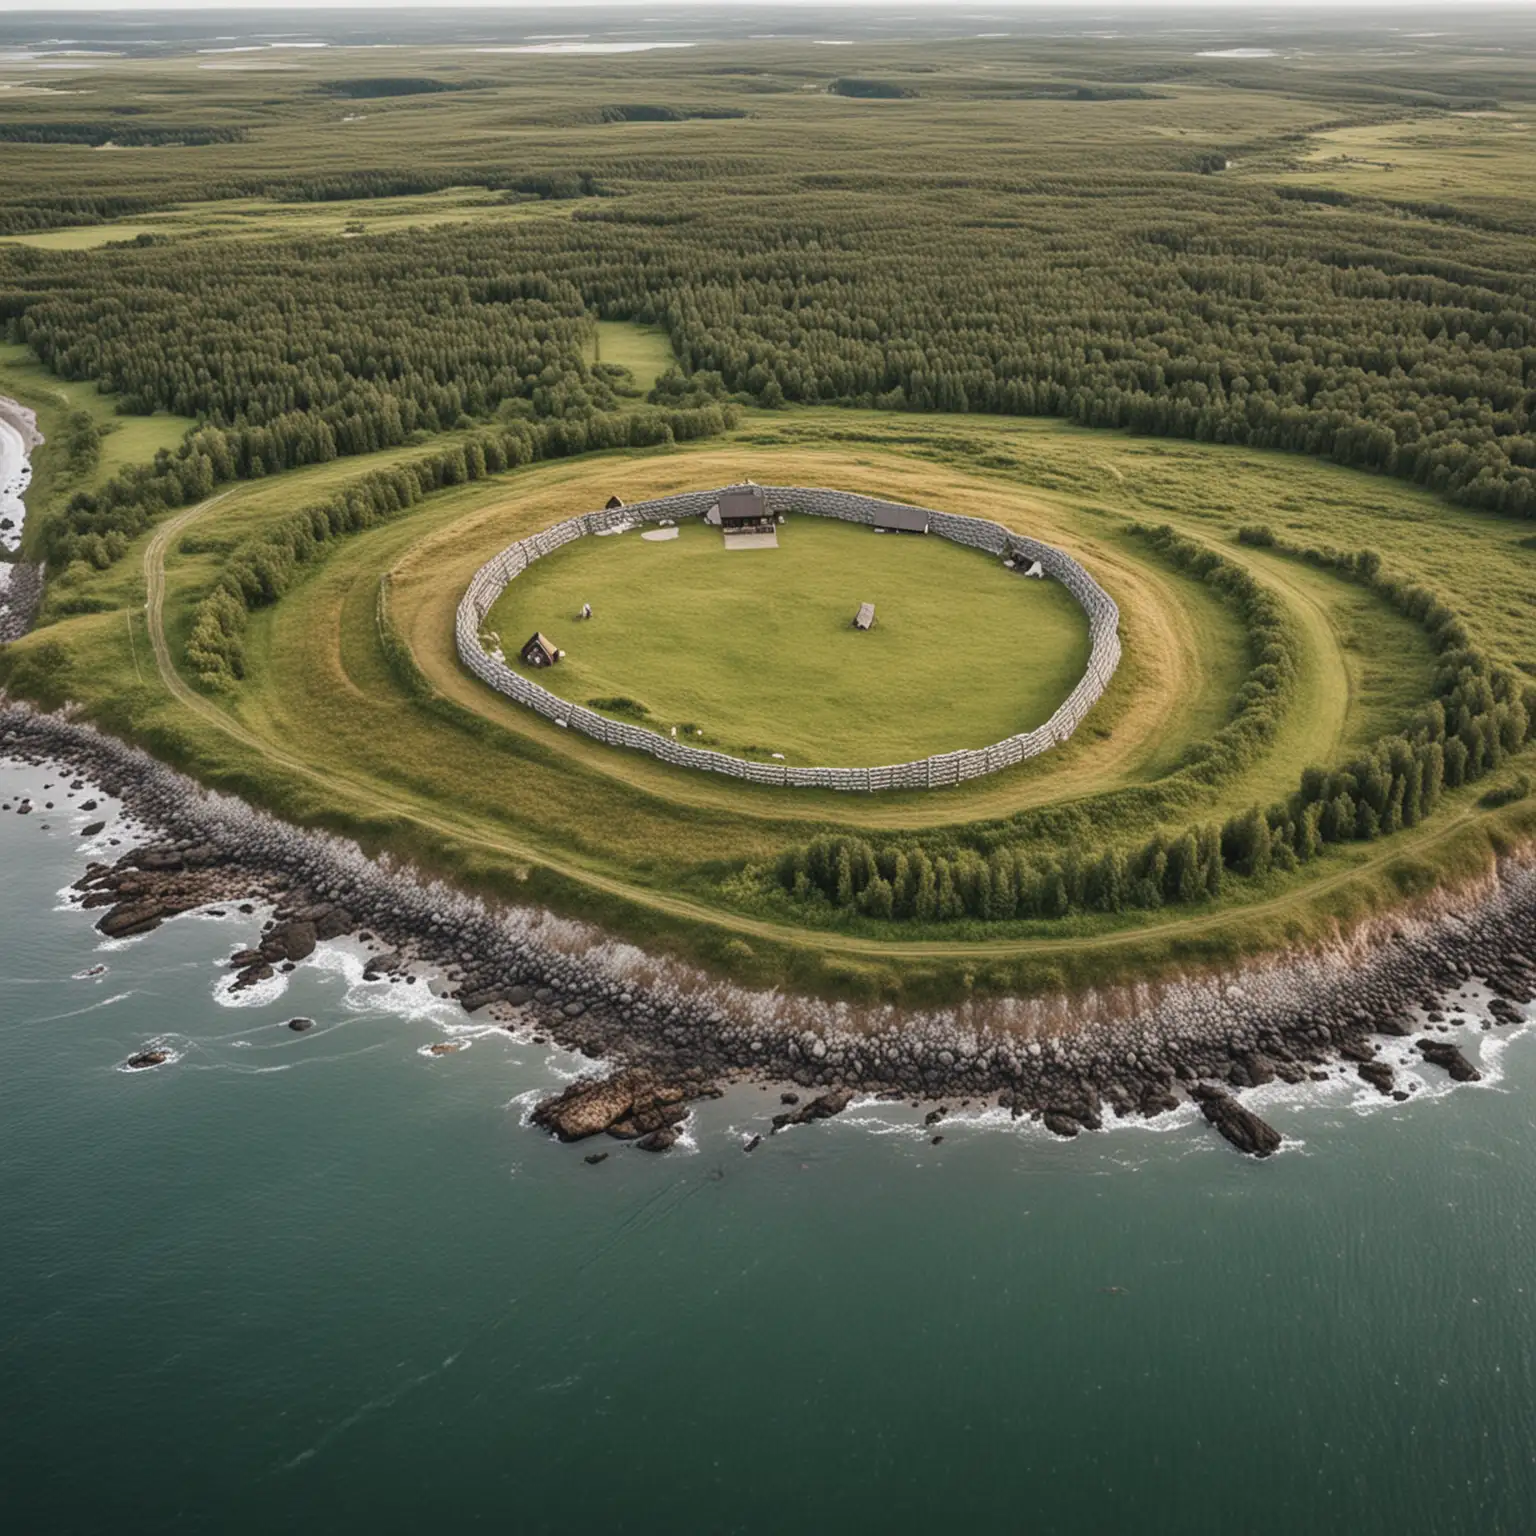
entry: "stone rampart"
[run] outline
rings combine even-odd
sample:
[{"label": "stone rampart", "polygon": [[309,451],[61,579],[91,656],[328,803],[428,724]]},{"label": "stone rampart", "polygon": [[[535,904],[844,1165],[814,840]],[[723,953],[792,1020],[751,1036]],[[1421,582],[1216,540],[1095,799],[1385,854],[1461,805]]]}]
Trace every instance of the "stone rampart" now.
[{"label": "stone rampart", "polygon": [[[1064,552],[985,520],[930,510],[930,533],[963,545],[1028,564],[1038,561],[1047,575],[1063,584],[1088,614],[1091,645],[1086,672],[1064,702],[1044,725],[984,748],[952,752],[900,764],[863,768],[806,767],[748,760],[686,744],[653,731],[611,719],[581,705],[560,698],[518,672],[486,648],[481,637],[485,616],[507,585],[531,563],[581,537],[640,524],[702,517],[719,501],[719,490],[694,492],[578,515],[508,547],[478,570],[457,607],[456,646],[463,664],[486,684],[555,723],[605,743],[641,751],[673,765],[723,774],[758,784],[868,792],[953,785],[1019,764],[1068,739],[1107,686],[1119,662],[1118,607],[1081,565]],[[764,486],[771,509],[872,525],[877,512],[897,504],[831,489]]]}]

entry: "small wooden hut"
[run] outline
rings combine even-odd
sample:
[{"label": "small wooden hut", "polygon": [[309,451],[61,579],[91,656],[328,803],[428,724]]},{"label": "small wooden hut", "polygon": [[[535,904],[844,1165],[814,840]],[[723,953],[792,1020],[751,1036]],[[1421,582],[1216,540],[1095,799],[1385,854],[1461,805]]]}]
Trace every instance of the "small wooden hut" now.
[{"label": "small wooden hut", "polygon": [[605,510],[612,510],[621,509],[625,506],[623,500],[615,494],[610,496],[605,505]]},{"label": "small wooden hut", "polygon": [[540,632],[536,632],[525,643],[520,652],[520,659],[527,665],[534,667],[552,666],[558,661],[563,653],[555,647],[551,641]]},{"label": "small wooden hut", "polygon": [[718,503],[719,521],[724,533],[769,531],[773,526],[773,514],[769,507],[763,487],[749,482],[722,492]]}]

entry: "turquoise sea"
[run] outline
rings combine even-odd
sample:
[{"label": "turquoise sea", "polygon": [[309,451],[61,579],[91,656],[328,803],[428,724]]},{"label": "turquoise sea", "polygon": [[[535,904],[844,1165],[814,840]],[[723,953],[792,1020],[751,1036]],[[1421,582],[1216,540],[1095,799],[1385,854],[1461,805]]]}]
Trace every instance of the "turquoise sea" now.
[{"label": "turquoise sea", "polygon": [[[598,1167],[520,1124],[530,1101],[577,1068],[566,1054],[472,1028],[428,991],[365,983],[347,946],[327,946],[276,995],[237,1008],[215,998],[219,959],[253,933],[256,918],[182,918],[143,939],[107,947],[58,894],[80,870],[79,813],[64,808],[59,774],[0,767],[0,802],[25,787],[56,811],[0,815],[0,1492],[6,1530],[27,1533],[589,1528],[610,1533],[840,1531],[1528,1533],[1536,1516],[1536,1034],[1475,1034],[1488,1081],[1452,1092],[1438,1076],[1401,1107],[1341,1085],[1260,1099],[1290,1141],[1269,1163],[1245,1161],[1191,1120],[1058,1142],[1038,1132],[954,1116],[935,1147],[911,1111],[872,1106],[741,1149],[778,1101],[754,1088],[702,1107],[686,1145],[657,1158],[618,1144]],[[175,1053],[165,1067],[127,1073],[124,1058],[158,1039]],[[452,1037],[467,1048],[435,1058],[424,1047]]]}]

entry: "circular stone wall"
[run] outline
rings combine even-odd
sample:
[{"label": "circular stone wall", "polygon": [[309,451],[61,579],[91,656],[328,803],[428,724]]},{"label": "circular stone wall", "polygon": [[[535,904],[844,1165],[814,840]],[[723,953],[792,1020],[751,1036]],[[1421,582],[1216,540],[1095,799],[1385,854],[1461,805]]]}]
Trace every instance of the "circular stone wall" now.
[{"label": "circular stone wall", "polygon": [[[616,721],[559,697],[514,671],[499,655],[488,652],[480,636],[483,619],[508,584],[532,562],[581,537],[648,522],[702,517],[719,502],[722,489],[682,494],[574,517],[508,547],[477,571],[458,607],[455,646],[464,665],[492,688],[566,728],[578,730],[599,741],[642,751],[669,763],[769,785],[865,791],[938,787],[972,779],[1018,764],[1069,738],[1111,679],[1120,658],[1117,606],[1080,564],[1061,551],[984,520],[927,510],[928,532],[968,547],[1029,564],[1038,561],[1048,576],[1063,584],[1083,608],[1089,620],[1090,654],[1084,676],[1045,724],[984,748],[942,754],[895,765],[864,768],[803,767],[754,761],[687,745],[653,731]],[[897,510],[897,504],[837,490],[761,486],[773,512],[809,514],[872,526],[877,514]]]}]

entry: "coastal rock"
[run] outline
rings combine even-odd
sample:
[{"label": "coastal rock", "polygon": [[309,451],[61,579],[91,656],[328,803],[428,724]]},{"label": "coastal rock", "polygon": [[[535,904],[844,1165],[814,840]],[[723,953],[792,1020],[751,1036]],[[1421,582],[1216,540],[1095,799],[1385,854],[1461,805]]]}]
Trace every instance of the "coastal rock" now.
[{"label": "coastal rock", "polygon": [[164,1063],[169,1059],[170,1053],[164,1049],[152,1048],[134,1054],[127,1059],[126,1066],[132,1069],[139,1070],[155,1067]]},{"label": "coastal rock", "polygon": [[231,992],[240,992],[271,978],[275,973],[272,967],[263,961],[259,961],[240,970],[231,986]]},{"label": "coastal rock", "polygon": [[98,820],[90,823],[82,828],[79,835],[84,838],[91,838],[100,834],[106,828],[106,822]]},{"label": "coastal rock", "polygon": [[1069,1139],[1077,1136],[1083,1128],[1075,1117],[1053,1109],[1047,1109],[1043,1114],[1042,1119],[1045,1126],[1057,1136]]},{"label": "coastal rock", "polygon": [[[851,1029],[816,1001],[701,989],[683,969],[648,976],[604,949],[550,945],[524,915],[484,905],[368,861],[354,846],[299,830],[227,797],[206,797],[176,772],[74,721],[0,703],[0,751],[27,762],[67,762],[97,790],[121,798],[126,822],[157,828],[153,838],[109,865],[93,862],[78,885],[83,906],[107,908],[107,921],[147,932],[156,919],[225,902],[250,916],[259,906],[276,912],[257,947],[232,957],[238,984],[250,986],[354,919],[378,940],[365,974],[442,974],[463,1007],[542,1004],[516,1027],[607,1061],[693,1100],[716,1078],[797,1084],[826,1101],[866,1093],[929,1102],[993,1096],[1012,1113],[1081,1129],[1100,1122],[1100,1097],[1118,1113],[1168,1113],[1193,1085],[1336,1079],[1339,1057],[1383,1075],[1377,1036],[1447,1007],[1513,1025],[1536,994],[1536,866],[1505,857],[1481,888],[1422,916],[1398,916],[1389,928],[1364,927],[1345,941],[1230,977],[1173,983],[1144,998],[1022,1000],[1017,1021],[980,993],[958,1012],[914,1013]],[[675,1125],[676,1101],[633,1091],[579,1134],[606,1129],[637,1139]],[[1235,1114],[1203,1101],[1206,1118],[1241,1125]],[[1445,1071],[1476,1072],[1469,1060],[1440,1054]],[[822,1116],[795,1102],[796,1123]]]},{"label": "coastal rock", "polygon": [[533,1108],[532,1122],[553,1131],[562,1141],[573,1141],[610,1131],[624,1138],[638,1137],[665,1129],[686,1116],[682,1089],[658,1083],[647,1070],[634,1069],[601,1079],[581,1079]]},{"label": "coastal rock", "polygon": [[669,1125],[654,1130],[639,1139],[636,1144],[639,1149],[650,1152],[663,1152],[668,1150],[680,1139],[681,1131],[678,1127]]},{"label": "coastal rock", "polygon": [[1276,1130],[1220,1089],[1209,1085],[1194,1085],[1190,1094],[1197,1101],[1206,1120],[1231,1144],[1242,1152],[1260,1158],[1267,1157],[1280,1148],[1283,1139]]},{"label": "coastal rock", "polygon": [[775,1132],[788,1126],[799,1125],[835,1116],[847,1108],[853,1097],[852,1091],[844,1089],[836,1089],[811,1100],[795,1109],[772,1117],[772,1128]]},{"label": "coastal rock", "polygon": [[318,936],[315,924],[307,920],[295,918],[278,924],[264,936],[260,947],[262,955],[269,960],[303,961],[315,951]]},{"label": "coastal rock", "polygon": [[116,905],[97,922],[96,927],[104,935],[110,938],[128,937],[152,931],[160,925],[165,914],[159,903],[154,901],[120,903]]},{"label": "coastal rock", "polygon": [[306,1032],[314,1027],[314,1020],[306,1017],[295,1017],[287,1022],[286,1027],[291,1031],[298,1033]]},{"label": "coastal rock", "polygon": [[1465,1056],[1459,1047],[1452,1042],[1431,1040],[1422,1038],[1415,1042],[1416,1048],[1427,1061],[1445,1070],[1455,1082],[1480,1082],[1482,1074]]},{"label": "coastal rock", "polygon": [[1356,1069],[1360,1078],[1378,1090],[1381,1094],[1389,1096],[1394,1092],[1395,1076],[1393,1068],[1389,1063],[1377,1060],[1359,1063]]},{"label": "coastal rock", "polygon": [[1179,1104],[1177,1097],[1163,1083],[1151,1083],[1145,1087],[1138,1102],[1139,1113],[1145,1118],[1151,1118],[1177,1109]]},{"label": "coastal rock", "polygon": [[345,908],[330,904],[319,904],[300,913],[300,919],[314,926],[316,940],[323,942],[338,938],[352,931],[356,926],[351,915]]}]

